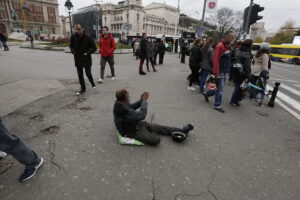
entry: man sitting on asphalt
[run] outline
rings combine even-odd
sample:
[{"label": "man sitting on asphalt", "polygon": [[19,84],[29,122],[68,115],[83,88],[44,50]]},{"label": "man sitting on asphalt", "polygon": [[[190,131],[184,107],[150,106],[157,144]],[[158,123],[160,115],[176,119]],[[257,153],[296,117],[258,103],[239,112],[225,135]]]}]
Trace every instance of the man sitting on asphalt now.
[{"label": "man sitting on asphalt", "polygon": [[3,159],[6,155],[6,153],[11,155],[22,164],[25,165],[25,170],[21,176],[20,176],[18,181],[23,182],[32,178],[35,174],[38,169],[42,166],[43,162],[43,158],[40,157],[33,151],[18,137],[14,135],[11,135],[3,124],[1,118],[0,119],[0,159]]},{"label": "man sitting on asphalt", "polygon": [[146,144],[153,145],[158,145],[160,142],[160,137],[152,133],[156,133],[160,135],[172,136],[174,140],[174,136],[179,136],[185,139],[189,132],[189,131],[193,130],[193,125],[189,124],[181,128],[169,127],[150,123],[143,121],[146,117],[147,113],[147,100],[149,96],[149,92],[144,92],[141,96],[140,100],[135,103],[130,104],[130,99],[129,92],[125,89],[118,89],[116,92],[116,100],[113,111],[114,115],[114,120],[116,127],[118,131],[121,135],[126,137],[135,139],[140,141]]}]

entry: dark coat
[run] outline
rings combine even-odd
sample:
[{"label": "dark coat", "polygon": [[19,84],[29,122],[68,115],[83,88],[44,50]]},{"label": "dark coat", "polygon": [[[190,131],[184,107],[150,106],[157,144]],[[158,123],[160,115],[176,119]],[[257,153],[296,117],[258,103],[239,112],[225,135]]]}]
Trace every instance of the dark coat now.
[{"label": "dark coat", "polygon": [[140,59],[146,59],[148,56],[147,51],[148,41],[145,39],[143,37],[140,43],[140,50],[139,55]]},{"label": "dark coat", "polygon": [[166,50],[166,48],[165,44],[161,43],[160,43],[158,47],[158,53],[160,54],[164,54]]},{"label": "dark coat", "polygon": [[91,54],[95,52],[97,49],[94,40],[89,36],[84,33],[82,37],[81,37],[77,34],[72,35],[70,43],[70,48],[72,53],[74,54],[75,64],[76,67],[83,67],[90,66],[92,65],[92,61]]},{"label": "dark coat", "polygon": [[[146,118],[147,112],[147,107],[148,103],[145,101],[138,101],[137,103],[125,105],[121,103],[117,102],[116,101],[114,107],[113,111],[114,117],[114,122],[116,127],[118,131],[121,135],[131,137],[135,135],[138,129],[137,128],[139,123]],[[138,107],[139,108],[141,109],[137,111]]]},{"label": "dark coat", "polygon": [[191,51],[189,61],[189,65],[194,68],[198,68],[200,69],[201,62],[202,58],[202,55],[200,47],[195,47],[191,49]]},{"label": "dark coat", "polygon": [[249,81],[251,73],[251,68],[252,58],[251,49],[242,47],[237,51],[235,58],[235,60],[236,60],[242,64],[243,68],[243,72],[240,76],[234,77],[234,82],[240,83],[247,78]]}]

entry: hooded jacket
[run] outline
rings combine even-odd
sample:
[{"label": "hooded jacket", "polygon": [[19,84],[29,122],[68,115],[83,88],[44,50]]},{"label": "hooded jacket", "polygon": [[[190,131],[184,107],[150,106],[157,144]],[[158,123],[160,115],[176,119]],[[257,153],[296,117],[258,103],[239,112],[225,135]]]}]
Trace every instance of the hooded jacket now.
[{"label": "hooded jacket", "polygon": [[103,34],[101,34],[101,38],[99,42],[99,53],[100,53],[102,57],[109,57],[114,56],[114,50],[116,49],[116,45],[115,40],[110,32],[106,38],[105,38]]},{"label": "hooded jacket", "polygon": [[[119,133],[123,136],[131,137],[136,134],[136,133],[138,129],[138,125],[141,121],[145,119],[147,114],[147,107],[148,103],[145,101],[139,101],[133,104],[126,104],[128,105],[119,102],[115,102],[114,109],[113,108],[114,118],[114,122],[117,129]],[[140,108],[140,110],[136,109]]]}]

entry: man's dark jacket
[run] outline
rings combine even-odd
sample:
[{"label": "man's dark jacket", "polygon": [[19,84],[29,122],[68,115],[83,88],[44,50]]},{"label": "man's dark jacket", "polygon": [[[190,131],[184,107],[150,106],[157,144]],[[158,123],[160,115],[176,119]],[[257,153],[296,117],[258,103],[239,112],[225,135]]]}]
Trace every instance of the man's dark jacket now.
[{"label": "man's dark jacket", "polygon": [[202,53],[200,47],[195,47],[191,49],[191,51],[189,61],[189,65],[194,68],[197,69],[199,68],[200,70],[200,66],[202,59]]},{"label": "man's dark jacket", "polygon": [[[126,104],[128,105],[119,102],[115,102],[114,109],[113,108],[114,118],[114,122],[117,129],[120,134],[124,136],[131,137],[135,135],[138,129],[138,126],[139,122],[145,119],[147,114],[147,107],[148,103],[145,101],[139,101],[133,104]],[[140,108],[140,110],[136,109]]]},{"label": "man's dark jacket", "polygon": [[[88,67],[92,65],[92,61],[91,54],[94,53],[97,49],[95,43],[91,37],[84,33],[83,34],[82,36],[81,36],[77,34],[72,35],[70,43],[70,48],[72,53],[74,54],[75,64],[76,67]],[[88,55],[83,55],[86,54]]]},{"label": "man's dark jacket", "polygon": [[140,43],[140,51],[139,55],[140,59],[146,59],[148,57],[147,52],[148,41],[144,38],[143,37]]}]

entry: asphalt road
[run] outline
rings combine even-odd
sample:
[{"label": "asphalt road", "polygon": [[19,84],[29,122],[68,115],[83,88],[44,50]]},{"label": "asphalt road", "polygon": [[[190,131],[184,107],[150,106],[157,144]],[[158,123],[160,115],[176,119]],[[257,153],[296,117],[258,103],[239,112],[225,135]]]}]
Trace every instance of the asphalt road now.
[{"label": "asphalt road", "polygon": [[272,62],[272,68],[270,71],[270,76],[269,85],[270,85],[274,87],[275,83],[276,82],[280,82],[281,86],[280,84],[278,99],[279,100],[281,105],[287,110],[300,120],[300,67],[299,65],[295,65],[276,62]]},{"label": "asphalt road", "polygon": [[[226,85],[223,104],[226,113],[222,114],[213,110],[211,103],[206,103],[201,95],[194,91],[187,91],[187,77],[189,69],[187,64],[180,64],[177,55],[167,54],[164,65],[157,67],[158,73],[151,72],[144,76],[138,76],[138,64],[132,55],[116,55],[116,81],[106,80],[94,90],[88,87],[87,94],[79,98],[75,94],[75,90],[79,87],[71,55],[60,52],[37,51],[28,49],[11,48],[11,52],[1,52],[0,75],[1,104],[0,111],[4,110],[3,105],[7,96],[17,89],[17,94],[9,100],[15,109],[6,112],[3,119],[9,130],[22,138],[40,155],[44,157],[46,161],[44,165],[33,179],[24,183],[17,183],[18,176],[24,168],[10,156],[0,163],[0,200],[22,199],[26,200],[41,199],[58,200],[62,199],[153,200],[231,200],[235,199],[256,200],[298,200],[300,195],[300,123],[296,118],[280,106],[266,107],[267,99],[262,107],[258,107],[256,102],[245,99],[240,108],[233,108],[228,104],[232,89],[229,84]],[[122,87],[128,88],[132,101],[138,98],[143,91],[150,91],[148,115],[146,120],[166,125],[177,126],[193,123],[195,128],[183,144],[174,143],[169,137],[163,137],[160,145],[156,147],[145,146],[141,147],[118,145],[116,138],[112,112],[115,90]],[[94,61],[93,73],[97,78],[99,59],[98,55],[93,55]],[[282,74],[273,66],[274,73]],[[40,85],[39,90],[35,89],[36,85]]]}]

